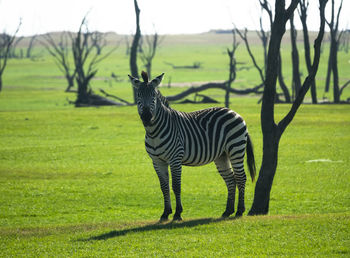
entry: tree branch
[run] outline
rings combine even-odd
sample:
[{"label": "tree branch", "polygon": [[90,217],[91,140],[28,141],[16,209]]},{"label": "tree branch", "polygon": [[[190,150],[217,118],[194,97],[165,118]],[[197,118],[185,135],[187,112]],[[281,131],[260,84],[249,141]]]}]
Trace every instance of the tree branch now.
[{"label": "tree branch", "polygon": [[[227,87],[227,83],[229,82],[225,82],[221,83],[210,83],[204,84],[198,87],[192,87],[176,95],[169,96],[165,97],[169,100],[167,101],[176,101],[181,99],[191,94],[209,89],[217,89],[228,90]],[[242,95],[252,93],[262,93],[258,90],[263,87],[263,83],[251,89],[239,90],[230,88],[229,91],[231,93],[238,94]]]},{"label": "tree branch", "polygon": [[263,72],[259,65],[258,65],[252,52],[251,51],[247,37],[247,29],[245,29],[243,35],[237,28],[236,31],[240,37],[244,42],[247,50],[252,61],[254,65],[258,71],[262,82],[266,81],[265,80],[265,77]]},{"label": "tree branch", "polygon": [[321,47],[322,40],[324,35],[325,21],[325,7],[327,0],[320,0],[320,27],[318,35],[314,43],[314,52],[315,52],[312,66],[309,74],[304,81],[303,85],[298,94],[288,114],[282,119],[278,125],[281,135],[283,132],[290,123],[294,117],[304,98],[312,83],[315,78],[317,72],[320,59]]}]

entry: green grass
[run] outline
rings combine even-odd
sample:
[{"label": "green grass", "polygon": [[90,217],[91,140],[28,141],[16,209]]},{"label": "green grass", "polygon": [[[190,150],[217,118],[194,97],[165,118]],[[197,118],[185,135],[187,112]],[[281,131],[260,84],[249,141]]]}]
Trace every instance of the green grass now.
[{"label": "green grass", "polygon": [[[218,219],[224,210],[226,201],[226,186],[212,164],[198,168],[184,167],[182,180],[183,222],[162,224],[156,223],[162,212],[163,202],[158,180],[144,148],[144,130],[137,114],[136,107],[75,108],[67,103],[66,97],[74,101],[74,93],[64,93],[65,83],[49,57],[43,56],[42,60],[35,62],[24,60],[11,60],[5,73],[3,90],[0,94],[0,252],[2,257],[37,256],[190,256],[198,257],[221,256],[350,256],[350,192],[348,184],[350,180],[349,166],[350,162],[350,109],[348,105],[303,105],[282,137],[279,152],[279,163],[271,194],[270,214],[265,216],[223,220]],[[176,44],[163,46],[154,73],[166,70],[173,82],[183,82],[225,79],[226,59],[213,45],[186,48]],[[262,158],[262,137],[260,127],[260,107],[255,96],[240,97],[232,96],[231,107],[245,118],[254,144],[258,169]],[[111,71],[116,70],[118,75],[127,74],[127,59],[121,50],[101,65],[99,77],[109,76]],[[93,89],[103,88],[131,101],[131,88],[127,81],[110,84],[101,79],[93,81]],[[202,60],[204,67],[195,73],[185,70],[172,70],[164,64],[163,60],[171,57],[173,63],[186,64]],[[255,185],[248,181],[246,192],[246,207],[251,208]],[[190,111],[210,106],[171,104],[175,109]],[[276,105],[276,121],[289,111],[290,105]],[[174,88],[161,88],[165,95],[175,94],[183,89]],[[208,94],[223,101],[223,93],[218,90],[211,90]],[[253,73],[242,81],[254,83],[258,81]],[[349,73],[347,66],[341,66],[343,76],[346,80]],[[333,162],[307,162],[326,158]],[[341,61],[345,63],[349,56],[343,55]]]}]

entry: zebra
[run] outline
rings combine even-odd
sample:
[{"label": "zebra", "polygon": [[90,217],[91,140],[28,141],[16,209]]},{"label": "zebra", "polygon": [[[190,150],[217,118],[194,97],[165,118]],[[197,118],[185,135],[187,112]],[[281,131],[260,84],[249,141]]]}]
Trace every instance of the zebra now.
[{"label": "zebra", "polygon": [[188,113],[175,110],[170,107],[167,100],[157,88],[162,80],[164,73],[150,81],[146,72],[142,72],[143,82],[129,75],[130,81],[136,92],[136,100],[138,112],[145,129],[145,148],[152,161],[159,180],[164,200],[164,210],[159,222],[166,221],[172,212],[170,196],[168,167],[170,166],[172,186],[176,201],[176,210],[172,220],[182,220],[181,215],[183,209],[181,201],[181,177],[182,165],[189,166],[199,166],[214,162],[219,173],[224,180],[228,191],[226,208],[222,216],[224,218],[228,217],[234,213],[236,184],[238,188],[238,205],[235,217],[241,217],[245,209],[244,199],[246,178],[244,167],[244,161],[245,151],[247,155],[247,162],[251,177],[253,182],[256,174],[254,155],[252,144],[245,122],[240,115],[230,109],[219,107],[214,107]]}]

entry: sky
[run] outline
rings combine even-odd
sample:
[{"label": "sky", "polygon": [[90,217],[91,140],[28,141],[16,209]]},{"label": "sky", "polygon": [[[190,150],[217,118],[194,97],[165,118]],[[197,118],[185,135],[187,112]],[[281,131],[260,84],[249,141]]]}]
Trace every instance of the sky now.
[{"label": "sky", "polygon": [[[22,24],[18,35],[25,36],[56,31],[77,31],[83,17],[87,14],[88,24],[91,31],[98,30],[104,32],[112,31],[121,34],[132,34],[135,30],[135,14],[133,0],[0,0],[0,32],[5,31],[9,33],[14,32],[21,18]],[[160,34],[177,34],[200,33],[215,29],[231,29],[234,23],[238,28],[259,29],[259,19],[261,12],[258,0],[137,0],[141,11],[140,19],[142,33],[149,34],[156,32]],[[310,30],[318,30],[319,23],[318,12],[318,0],[310,0],[308,24]],[[344,0],[340,24],[340,28],[350,28],[350,0]],[[295,18],[297,30],[301,28],[299,21]],[[268,29],[268,18],[264,17],[266,21],[264,27]],[[327,9],[329,18],[330,2]],[[337,4],[340,0],[335,0]]]}]

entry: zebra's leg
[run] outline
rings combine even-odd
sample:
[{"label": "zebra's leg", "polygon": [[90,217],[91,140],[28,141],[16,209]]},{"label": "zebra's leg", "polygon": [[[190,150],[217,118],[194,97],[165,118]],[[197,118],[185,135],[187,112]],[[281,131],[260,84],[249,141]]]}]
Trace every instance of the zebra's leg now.
[{"label": "zebra's leg", "polygon": [[225,212],[222,215],[223,218],[228,217],[232,214],[234,213],[234,209],[235,195],[236,184],[235,180],[228,157],[226,154],[224,154],[218,158],[214,161],[218,170],[220,175],[221,175],[225,182],[227,187],[228,193],[226,208]]},{"label": "zebra's leg", "polygon": [[244,162],[243,164],[244,159],[244,155],[243,153],[243,157],[240,159],[231,160],[232,168],[233,166],[235,180],[237,184],[238,188],[239,195],[238,200],[238,204],[237,211],[235,216],[238,217],[242,216],[245,210],[245,196],[244,198],[245,193],[246,175],[244,169]]},{"label": "zebra's leg", "polygon": [[164,211],[162,215],[161,216],[160,221],[164,221],[168,220],[168,216],[172,213],[171,203],[170,196],[169,183],[168,164],[166,163],[159,163],[153,162],[153,165],[158,176],[160,184],[164,199]]},{"label": "zebra's leg", "polygon": [[183,209],[181,201],[181,173],[182,169],[181,165],[181,161],[175,161],[170,163],[171,172],[172,176],[172,188],[175,195],[176,201],[176,211],[173,218],[174,221],[178,220],[182,220],[181,215]]}]

